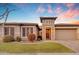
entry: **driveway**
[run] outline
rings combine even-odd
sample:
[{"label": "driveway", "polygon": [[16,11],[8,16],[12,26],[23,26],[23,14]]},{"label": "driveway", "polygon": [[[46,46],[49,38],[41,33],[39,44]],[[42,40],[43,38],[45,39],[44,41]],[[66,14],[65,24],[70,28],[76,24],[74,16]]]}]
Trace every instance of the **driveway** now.
[{"label": "driveway", "polygon": [[61,41],[63,40],[58,40],[54,41],[64,45],[69,48],[73,50],[74,51],[79,54],[79,40],[71,40],[73,41],[69,40],[71,41],[67,40],[69,41],[63,41],[65,40]]}]

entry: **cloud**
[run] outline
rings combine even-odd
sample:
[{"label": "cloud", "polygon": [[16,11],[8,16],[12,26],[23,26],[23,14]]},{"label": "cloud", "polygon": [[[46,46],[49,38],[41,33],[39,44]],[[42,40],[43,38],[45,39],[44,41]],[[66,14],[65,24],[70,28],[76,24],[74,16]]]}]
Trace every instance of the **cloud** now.
[{"label": "cloud", "polygon": [[75,12],[77,11],[73,10],[69,10],[63,14],[63,17],[66,18],[71,18],[75,17]]},{"label": "cloud", "polygon": [[72,8],[76,5],[73,3],[68,3],[64,4],[68,7],[68,9],[64,11],[62,8],[62,6],[58,5],[56,9],[54,10],[53,10],[51,5],[49,4],[48,3],[46,7],[48,8],[45,8],[45,5],[40,4],[36,11],[38,13],[43,13],[47,11],[47,13],[51,14],[52,12],[52,15],[54,11],[56,14],[57,14],[59,19],[69,19],[74,18],[78,16],[79,16],[79,8]]},{"label": "cloud", "polygon": [[75,18],[73,21],[73,19],[70,21],[68,22],[74,24],[79,24],[79,20],[75,20]]},{"label": "cloud", "polygon": [[59,17],[60,19],[69,18],[69,19],[74,18],[78,16],[79,16],[79,9],[68,9],[68,10],[60,14]]},{"label": "cloud", "polygon": [[39,6],[36,11],[38,13],[44,13],[45,11],[45,7],[44,9],[42,5],[39,5]]},{"label": "cloud", "polygon": [[63,11],[61,7],[57,7],[55,11],[56,14],[61,14]]},{"label": "cloud", "polygon": [[53,12],[52,8],[50,4],[48,4],[48,10],[47,8],[48,13],[53,13]]},{"label": "cloud", "polygon": [[79,11],[77,10],[73,10],[72,9],[68,10],[68,11],[64,13],[63,17],[68,18],[74,18],[79,15]]},{"label": "cloud", "polygon": [[71,9],[76,5],[73,3],[65,3],[66,6],[70,9]]},{"label": "cloud", "polygon": [[[78,17],[79,17],[79,8],[74,8],[75,6],[75,4],[67,4],[65,5],[69,8],[68,9],[62,12],[61,6],[56,9],[56,13],[60,14],[58,16],[57,23],[66,23],[79,24],[79,21],[76,21],[75,18]],[[58,11],[57,12],[57,10],[58,10]],[[74,20],[73,21],[73,19],[74,19]]]},{"label": "cloud", "polygon": [[[46,12],[50,14],[54,12],[53,11],[52,8],[50,4],[44,5],[40,4],[36,11],[38,13],[42,13]],[[48,8],[45,8],[46,7]]]},{"label": "cloud", "polygon": [[[72,9],[74,8],[75,4],[74,3],[65,3],[65,6],[67,6],[68,7],[68,10],[67,11],[63,11],[62,7],[58,4],[58,7],[56,8],[55,13],[59,14],[59,15],[62,14],[65,15],[65,16],[70,17],[70,16],[73,16],[73,14],[74,12],[71,11],[76,11]],[[71,12],[72,12],[72,13]],[[68,16],[67,15],[68,15]]]},{"label": "cloud", "polygon": [[77,21],[73,21],[72,23],[72,21],[69,23],[78,24],[79,24],[79,20]]}]

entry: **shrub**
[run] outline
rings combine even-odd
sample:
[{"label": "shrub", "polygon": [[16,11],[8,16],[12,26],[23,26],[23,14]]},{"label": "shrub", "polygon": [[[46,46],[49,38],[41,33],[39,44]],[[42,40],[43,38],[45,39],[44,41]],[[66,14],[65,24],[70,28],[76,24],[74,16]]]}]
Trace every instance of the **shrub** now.
[{"label": "shrub", "polygon": [[42,36],[38,36],[37,41],[38,41],[42,40]]},{"label": "shrub", "polygon": [[12,36],[6,35],[5,37],[4,35],[3,42],[11,42],[15,41],[14,37]]},{"label": "shrub", "polygon": [[16,39],[17,42],[20,42],[22,40],[21,37],[17,36]]},{"label": "shrub", "polygon": [[32,33],[28,35],[28,40],[32,42],[36,39],[36,38],[35,34]]}]

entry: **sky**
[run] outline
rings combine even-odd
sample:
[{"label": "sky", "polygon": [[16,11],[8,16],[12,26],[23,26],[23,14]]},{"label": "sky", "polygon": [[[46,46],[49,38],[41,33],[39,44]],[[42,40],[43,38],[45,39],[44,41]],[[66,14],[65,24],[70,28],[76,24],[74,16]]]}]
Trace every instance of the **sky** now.
[{"label": "sky", "polygon": [[[15,9],[15,11],[12,11],[9,15],[8,20],[7,18],[7,22],[27,22],[25,23],[29,22],[32,23],[30,22],[35,23],[41,24],[40,23],[40,17],[57,17],[56,21],[54,22],[57,23],[66,23],[79,24],[79,3],[16,3],[18,4],[14,3],[9,3],[7,4],[6,5],[8,9],[9,7],[9,10]],[[4,13],[3,12],[5,11],[5,9],[3,5],[5,4],[0,4],[0,15]],[[4,19],[4,17],[1,21],[0,19],[0,22],[5,20]]]}]

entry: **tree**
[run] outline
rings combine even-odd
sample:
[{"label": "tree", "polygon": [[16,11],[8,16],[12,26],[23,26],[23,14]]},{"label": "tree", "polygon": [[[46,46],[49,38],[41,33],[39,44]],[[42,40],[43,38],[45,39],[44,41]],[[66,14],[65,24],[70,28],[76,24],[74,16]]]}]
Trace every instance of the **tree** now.
[{"label": "tree", "polygon": [[11,12],[15,10],[16,9],[9,10],[9,7],[8,9],[7,4],[3,4],[3,6],[5,10],[1,16],[0,14],[0,20],[2,20],[5,16],[4,23],[6,23],[8,17]]},{"label": "tree", "polygon": [[4,27],[8,17],[11,12],[15,10],[16,9],[9,10],[9,7],[8,9],[7,4],[3,4],[3,6],[5,10],[1,16],[0,14],[0,19],[1,21],[4,17],[5,18],[3,24],[2,22],[3,30],[4,32]]}]

